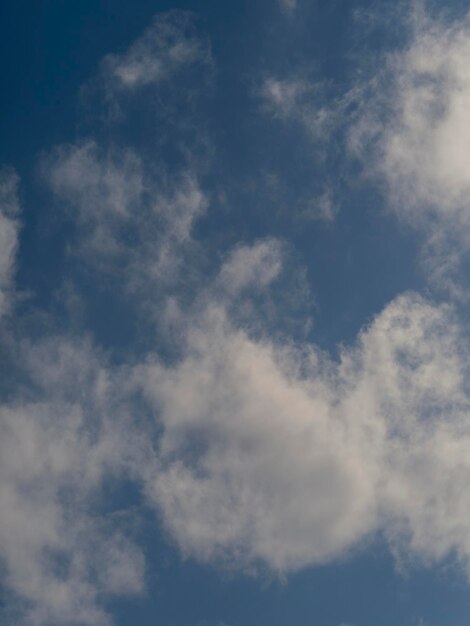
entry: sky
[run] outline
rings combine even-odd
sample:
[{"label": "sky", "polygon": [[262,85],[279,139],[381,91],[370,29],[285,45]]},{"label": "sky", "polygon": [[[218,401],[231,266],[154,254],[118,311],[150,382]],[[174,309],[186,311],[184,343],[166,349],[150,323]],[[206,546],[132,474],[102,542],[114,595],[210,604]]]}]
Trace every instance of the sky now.
[{"label": "sky", "polygon": [[318,0],[139,0],[19,0],[0,4],[0,68],[3,83],[0,120],[0,625],[26,626],[467,626],[470,619],[470,64],[470,14],[464,1]]}]

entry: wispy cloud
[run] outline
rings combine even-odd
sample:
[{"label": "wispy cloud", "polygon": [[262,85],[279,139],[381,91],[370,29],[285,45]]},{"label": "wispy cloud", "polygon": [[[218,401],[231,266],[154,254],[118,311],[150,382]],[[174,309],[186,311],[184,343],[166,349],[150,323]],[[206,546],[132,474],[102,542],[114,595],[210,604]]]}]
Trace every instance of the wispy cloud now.
[{"label": "wispy cloud", "polygon": [[154,83],[158,83],[170,79],[181,69],[192,65],[197,62],[208,62],[210,58],[208,46],[195,31],[193,14],[179,11],[172,11],[161,16],[157,16],[152,23],[127,51],[120,55],[116,54],[110,54],[102,61],[102,71],[113,87],[120,90],[135,89]]},{"label": "wispy cloud", "polygon": [[136,287],[138,281],[153,280],[168,281],[175,277],[182,251],[190,239],[194,221],[204,213],[207,202],[194,176],[189,172],[178,175],[171,181],[150,176],[145,170],[141,159],[132,149],[101,149],[93,140],[75,145],[60,146],[43,160],[41,169],[44,177],[59,202],[64,203],[70,219],[77,227],[77,250],[85,261],[110,273],[124,271],[129,283]]},{"label": "wispy cloud", "polygon": [[144,559],[140,551],[132,541],[124,518],[121,523],[112,508],[100,513],[102,488],[109,477],[123,476],[130,471],[129,453],[132,448],[126,426],[129,417],[117,397],[119,386],[88,342],[72,342],[61,336],[34,343],[23,342],[15,362],[23,381],[10,391],[11,400],[1,403],[0,474],[0,554],[4,567],[3,583],[19,598],[19,606],[25,608],[15,623],[42,624],[78,623],[99,625],[109,623],[106,614],[99,606],[99,597],[142,592],[144,584]]},{"label": "wispy cloud", "polygon": [[11,170],[0,171],[0,318],[9,310],[13,273],[18,242],[19,224],[18,220],[19,210],[19,204],[17,196],[17,192],[18,178],[15,172]]},{"label": "wispy cloud", "polygon": [[289,14],[290,14],[294,13],[297,8],[297,4],[298,4],[297,0],[278,0],[279,5],[283,11],[284,11]]},{"label": "wispy cloud", "polygon": [[470,142],[470,132],[466,113],[470,99],[470,77],[466,61],[470,47],[470,29],[468,15],[460,20],[432,18],[426,11],[424,3],[414,3],[411,13],[407,13],[409,41],[402,51],[391,54],[372,84],[373,95],[362,103],[362,113],[350,136],[350,145],[361,156],[369,171],[379,174],[385,181],[391,204],[401,219],[423,230],[428,238],[427,253],[427,265],[437,283],[456,292],[457,286],[453,283],[459,255],[455,256],[456,244],[463,251],[468,250],[468,196],[470,177],[467,155]]},{"label": "wispy cloud", "polygon": [[[120,352],[119,367],[92,342],[87,332],[23,335],[12,323],[5,349],[18,374],[0,405],[0,553],[3,581],[23,611],[17,622],[36,625],[74,623],[100,626],[110,622],[102,601],[111,596],[144,591],[145,559],[134,532],[135,512],[115,507],[107,491],[110,484],[132,484],[144,504],[153,508],[182,553],[206,562],[244,569],[267,567],[278,573],[332,561],[358,548],[372,536],[381,535],[399,556],[437,564],[453,554],[467,570],[470,560],[470,459],[469,344],[454,307],[409,292],[395,297],[368,321],[353,342],[338,349],[338,359],[326,354],[316,344],[269,332],[272,308],[281,320],[296,297],[297,272],[286,275],[288,244],[272,236],[246,238],[212,255],[210,269],[187,287],[193,266],[186,253],[196,240],[195,223],[210,207],[192,156],[172,168],[152,163],[136,147],[90,138],[54,148],[42,158],[41,171],[58,207],[72,224],[74,257],[100,277],[113,278],[119,297],[152,304],[146,348],[139,355]],[[296,123],[321,146],[338,127],[350,102],[363,103],[350,134],[351,147],[385,182],[397,215],[424,228],[430,242],[438,224],[466,246],[466,195],[470,179],[465,158],[468,135],[464,113],[470,91],[466,67],[468,23],[446,26],[421,16],[408,48],[393,57],[375,84],[388,80],[387,97],[364,102],[362,88],[326,103],[325,94],[305,79],[266,79],[259,92],[270,116]],[[195,33],[191,17],[173,13],[157,20],[125,53],[106,57],[101,69],[107,91],[135,96],[140,89],[166,81],[199,59],[207,63],[208,47]],[[9,171],[0,176],[0,314],[14,302],[13,283],[18,234],[17,176]],[[334,212],[334,190],[327,189],[311,202],[328,221]],[[169,356],[154,338],[171,328],[176,346]]]},{"label": "wispy cloud", "polygon": [[313,139],[319,140],[326,139],[331,131],[336,127],[338,111],[331,101],[327,102],[325,96],[323,87],[320,83],[316,83],[300,78],[278,79],[271,77],[264,81],[260,90],[260,94],[268,110],[274,115],[282,119],[297,121],[303,125]]}]

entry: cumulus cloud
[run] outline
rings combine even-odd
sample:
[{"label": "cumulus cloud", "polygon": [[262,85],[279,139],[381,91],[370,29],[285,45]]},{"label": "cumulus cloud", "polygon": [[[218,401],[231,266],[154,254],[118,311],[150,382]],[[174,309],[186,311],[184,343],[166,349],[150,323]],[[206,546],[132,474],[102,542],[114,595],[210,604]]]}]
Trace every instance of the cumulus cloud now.
[{"label": "cumulus cloud", "polygon": [[469,243],[467,234],[469,218],[468,194],[470,187],[470,169],[468,165],[470,134],[467,113],[470,100],[470,75],[467,61],[470,48],[470,20],[468,15],[459,20],[432,18],[427,14],[423,3],[415,3],[408,19],[409,40],[402,50],[391,54],[372,83],[373,94],[361,103],[361,114],[350,134],[350,146],[363,160],[369,172],[379,175],[385,182],[391,205],[403,220],[424,230],[428,238],[427,252],[428,266],[439,284],[445,284],[460,260],[455,255],[455,246],[467,251]]},{"label": "cumulus cloud", "polygon": [[[468,351],[452,309],[408,293],[395,299],[363,329],[354,345],[343,348],[337,362],[312,344],[299,345],[253,336],[232,317],[232,303],[269,288],[282,270],[282,246],[273,239],[233,249],[224,262],[212,288],[204,291],[194,310],[181,310],[181,357],[167,363],[151,352],[143,362],[121,371],[110,368],[89,343],[54,338],[22,346],[24,381],[1,409],[1,512],[0,551],[5,567],[5,584],[30,604],[29,623],[107,623],[100,596],[142,591],[144,557],[117,518],[99,506],[105,481],[128,477],[135,481],[185,555],[234,567],[266,566],[281,573],[337,559],[379,532],[398,553],[435,563],[455,553],[466,566],[470,557],[470,527],[467,519],[470,398],[467,386]],[[153,429],[139,420],[139,411],[154,415]],[[144,396],[136,405],[135,394]]]},{"label": "cumulus cloud", "polygon": [[[386,537],[396,551],[436,562],[455,552],[468,563],[470,528],[464,521],[467,496],[463,488],[469,437],[469,398],[465,384],[468,361],[452,311],[408,293],[389,304],[361,334],[355,346],[343,350],[340,361],[335,363],[314,346],[293,346],[256,339],[232,323],[228,311],[219,300],[210,302],[201,316],[187,327],[186,355],[171,368],[155,360],[140,368],[138,377],[163,429],[158,455],[159,471],[146,479],[146,491],[151,501],[162,511],[165,524],[185,554],[207,561],[220,561],[245,567],[263,563],[278,571],[289,571],[337,558],[377,532]],[[233,266],[233,256],[221,270],[221,277]],[[263,256],[258,246],[250,256]],[[430,471],[436,481],[427,480]]]},{"label": "cumulus cloud", "polygon": [[[396,553],[435,563],[455,554],[466,568],[470,563],[469,482],[470,417],[469,350],[454,309],[410,293],[396,297],[363,328],[353,345],[340,347],[337,360],[313,345],[252,331],[268,324],[264,310],[253,302],[270,294],[285,272],[284,243],[268,237],[224,251],[222,266],[201,279],[191,298],[175,289],[151,330],[157,334],[170,319],[178,347],[170,356],[149,336],[145,354],[118,368],[84,337],[11,337],[8,346],[18,374],[0,404],[0,554],[3,584],[21,603],[25,624],[108,624],[102,598],[144,590],[144,556],[132,534],[133,512],[117,510],[107,489],[128,480],[154,509],[185,556],[242,568],[268,567],[281,573],[335,560],[380,534]],[[127,277],[127,285],[164,293],[165,282],[190,273],[184,254],[191,242],[194,223],[206,210],[207,199],[190,167],[173,176],[155,171],[137,151],[88,140],[58,147],[42,160],[42,172],[56,200],[75,225],[75,251],[93,267]],[[408,198],[407,211],[423,220],[439,218],[461,226],[466,223],[465,128],[461,128],[466,100],[466,25],[443,27],[427,21],[415,33],[412,45],[386,68],[393,80],[390,122],[378,131],[375,101],[350,136],[358,154],[369,141],[376,147],[378,168],[396,197]],[[185,16],[173,14],[157,20],[127,52],[107,57],[103,65],[115,89],[131,91],[166,79],[207,53]],[[261,93],[272,115],[299,122],[317,140],[326,139],[350,100],[350,94],[328,108],[309,82],[268,78]],[[18,230],[15,174],[5,173],[0,180],[0,313],[5,310],[11,289]],[[332,218],[333,194],[326,192],[316,203],[327,220]],[[287,315],[280,299],[270,299],[280,318]],[[286,286],[284,297],[291,300],[293,291]]]},{"label": "cumulus cloud", "polygon": [[2,582],[11,593],[16,595],[26,624],[107,624],[109,620],[101,605],[101,598],[115,594],[140,593],[143,588],[144,558],[111,506],[103,508],[103,488],[109,478],[116,480],[130,473],[129,459],[132,448],[124,405],[119,403],[116,381],[87,342],[72,342],[63,338],[52,338],[36,343],[23,342],[21,349],[21,377],[15,388],[10,390],[11,399],[0,404],[0,557],[2,561]]},{"label": "cumulus cloud", "polygon": [[18,242],[19,224],[18,220],[19,206],[17,195],[18,178],[15,172],[11,170],[2,170],[0,173],[0,318],[9,310],[13,274]]},{"label": "cumulus cloud", "polygon": [[468,194],[470,183],[470,171],[467,160],[470,143],[470,131],[466,113],[470,99],[470,74],[466,62],[470,47],[470,30],[467,18],[462,23],[445,25],[425,20],[424,24],[418,24],[412,45],[396,60],[395,73],[397,96],[392,125],[386,129],[383,146],[384,156],[383,168],[395,190],[406,194],[407,204],[412,203],[417,211],[433,210],[456,221],[468,219]]},{"label": "cumulus cloud", "polygon": [[[143,593],[146,559],[134,538],[137,519],[132,507],[117,508],[112,495],[133,482],[138,494],[142,478],[158,460],[150,451],[153,432],[140,427],[139,410],[127,392],[128,371],[111,367],[104,356],[86,338],[61,336],[18,339],[13,319],[11,336],[3,337],[2,354],[14,370],[0,402],[0,544],[1,582],[8,594],[12,622],[33,625],[66,624],[106,625],[111,621],[105,606],[109,597]],[[206,209],[207,201],[192,170],[184,167],[171,175],[145,160],[135,149],[85,138],[77,143],[58,146],[41,158],[40,173],[52,193],[57,213],[72,226],[68,250],[100,274],[115,277],[129,289],[161,298],[165,286],[176,279],[186,249],[191,243],[193,223]],[[107,89],[129,90],[167,79],[208,52],[192,32],[191,17],[173,14],[157,19],[146,33],[124,55],[107,57],[102,67],[108,70]],[[0,179],[0,314],[9,308],[18,230],[16,189],[17,179],[13,172],[5,172]]]}]

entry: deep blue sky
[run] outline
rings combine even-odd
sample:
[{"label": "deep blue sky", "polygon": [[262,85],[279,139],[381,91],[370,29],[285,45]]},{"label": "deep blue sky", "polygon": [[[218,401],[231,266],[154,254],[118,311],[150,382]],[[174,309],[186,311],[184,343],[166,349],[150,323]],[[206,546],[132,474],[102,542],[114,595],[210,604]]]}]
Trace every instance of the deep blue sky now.
[{"label": "deep blue sky", "polygon": [[[287,19],[270,0],[255,2],[139,2],[137,6],[127,2],[85,2],[7,3],[2,5],[1,67],[6,87],[1,102],[1,133],[0,162],[17,167],[26,182],[21,192],[27,197],[24,237],[30,237],[29,224],[36,224],[49,198],[36,201],[42,190],[36,179],[37,156],[60,144],[103,132],[79,90],[93,78],[101,57],[110,52],[120,53],[138,36],[156,13],[176,8],[194,12],[202,32],[209,38],[215,62],[215,88],[202,104],[201,114],[215,147],[215,157],[206,174],[207,188],[212,190],[219,181],[228,197],[230,214],[218,206],[199,227],[215,230],[224,248],[243,238],[247,240],[268,235],[278,236],[292,227],[291,216],[310,195],[315,193],[326,172],[322,166],[316,174],[311,164],[311,144],[303,129],[292,124],[287,128],[261,114],[254,91],[257,80],[273,71],[280,76],[307,71],[317,78],[347,86],[350,82],[350,55],[375,48],[377,32],[367,39],[367,32],[356,32],[351,18],[356,7],[347,3],[306,3],[292,19]],[[424,284],[413,263],[416,248],[414,235],[399,226],[394,218],[376,210],[380,199],[363,184],[349,181],[338,143],[327,165],[345,207],[334,224],[302,223],[294,233],[301,263],[307,265],[316,303],[314,340],[329,350],[339,341],[351,341],[369,315],[379,311],[396,293]],[[35,239],[23,252],[37,255],[29,269],[37,269],[37,256],[44,256],[51,278],[57,259],[49,259],[50,240],[46,251]],[[281,172],[284,179],[281,199],[267,196],[263,178],[268,174]],[[132,119],[127,130],[138,144],[149,131],[144,127],[139,131],[137,117]],[[397,37],[394,27],[380,39],[385,47]],[[27,282],[45,279],[24,275]],[[158,135],[161,127],[150,130]]]}]

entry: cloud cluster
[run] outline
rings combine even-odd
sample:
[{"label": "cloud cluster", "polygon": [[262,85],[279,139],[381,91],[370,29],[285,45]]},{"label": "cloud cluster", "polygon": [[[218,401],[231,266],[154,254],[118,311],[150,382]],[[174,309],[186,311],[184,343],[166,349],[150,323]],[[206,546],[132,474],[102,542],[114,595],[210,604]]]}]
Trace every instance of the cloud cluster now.
[{"label": "cloud cluster", "polygon": [[[144,591],[145,561],[135,533],[135,511],[117,507],[113,494],[131,484],[146,505],[152,507],[184,555],[245,570],[266,567],[281,573],[338,559],[379,534],[398,555],[436,563],[454,554],[466,568],[470,563],[470,454],[470,347],[453,306],[434,302],[411,292],[397,296],[365,325],[352,345],[342,347],[336,359],[309,342],[300,343],[257,331],[269,326],[258,303],[264,299],[287,313],[272,295],[285,270],[286,244],[271,236],[225,250],[220,266],[211,268],[188,297],[184,287],[192,268],[184,253],[192,244],[194,222],[208,209],[208,201],[191,167],[163,174],[135,150],[90,139],[53,149],[41,162],[42,175],[73,227],[76,254],[96,270],[126,277],[119,298],[128,299],[130,286],[144,299],[146,290],[160,294],[151,332],[156,336],[172,326],[177,350],[169,354],[150,336],[144,354],[121,357],[123,366],[113,365],[86,336],[23,337],[13,328],[4,348],[15,367],[14,381],[0,402],[0,552],[2,580],[22,612],[16,622],[35,625],[75,623],[102,626],[110,621],[103,607],[107,597]],[[463,114],[467,101],[467,23],[445,28],[427,20],[415,33],[412,45],[387,67],[393,99],[383,129],[378,130],[375,100],[350,135],[358,154],[372,143],[377,155],[377,170],[386,178],[396,210],[431,224],[436,219],[459,229],[467,224],[465,199],[470,179],[464,157],[468,135]],[[119,88],[131,91],[164,80],[208,53],[186,15],[160,17],[126,53],[107,57],[103,66]],[[314,137],[328,137],[331,118],[344,113],[347,97],[329,111],[313,107],[311,89],[302,82],[269,79],[262,93],[275,115],[300,121]],[[0,176],[0,315],[9,309],[18,236],[16,176],[8,171]]]},{"label": "cloud cluster", "polygon": [[[16,625],[87,624],[98,626],[111,623],[105,606],[110,597],[142,593],[145,586],[145,560],[136,538],[140,509],[123,503],[123,494],[135,487],[137,495],[144,474],[157,461],[151,450],[153,431],[147,432],[140,419],[138,403],[129,391],[130,367],[114,368],[88,337],[86,329],[80,334],[53,334],[43,329],[30,337],[21,328],[21,313],[13,310],[10,327],[1,336],[2,359],[11,371],[0,400],[0,545],[1,583],[9,596],[1,618]],[[128,298],[130,289],[140,295],[139,301],[162,298],[165,286],[175,281],[191,235],[193,223],[206,209],[206,200],[193,171],[183,166],[172,176],[145,161],[136,149],[87,137],[73,144],[60,145],[41,157],[39,171],[52,195],[57,216],[71,236],[67,248],[76,264],[86,263],[102,281],[103,275],[119,283],[121,297]],[[134,91],[141,85],[164,80],[205,53],[204,43],[194,36],[189,16],[171,13],[158,19],[125,54],[106,58],[102,66],[109,84]],[[18,247],[18,203],[16,193],[18,177],[7,170],[0,177],[0,314],[8,311],[14,295],[13,275]]]},{"label": "cloud cluster", "polygon": [[[465,563],[469,558],[470,526],[463,520],[468,498],[463,487],[468,473],[469,419],[470,400],[464,383],[469,361],[460,346],[459,328],[448,308],[436,306],[411,293],[395,299],[361,334],[355,346],[344,350],[339,363],[333,362],[314,346],[289,346],[254,339],[231,323],[228,312],[213,302],[189,329],[186,356],[176,366],[166,367],[157,362],[147,365],[140,373],[147,396],[164,427],[159,450],[159,471],[147,487],[150,499],[163,511],[165,523],[185,554],[207,561],[214,560],[246,567],[263,563],[278,571],[288,571],[337,558],[377,531],[385,535],[397,551],[436,561],[456,551]],[[432,473],[436,481],[426,479]]]},{"label": "cloud cluster", "polygon": [[458,23],[444,24],[433,21],[425,15],[417,21],[410,46],[391,61],[393,75],[391,88],[394,92],[390,122],[386,125],[381,143],[383,158],[381,165],[393,191],[398,194],[403,212],[433,212],[461,227],[467,225],[469,210],[467,197],[470,186],[470,170],[467,159],[470,143],[470,131],[466,113],[470,98],[470,74],[467,61],[470,45],[470,26],[467,18]]},{"label": "cloud cluster", "polygon": [[159,180],[145,171],[141,157],[133,150],[101,147],[94,141],[90,140],[83,143],[60,146],[42,160],[42,173],[57,201],[61,202],[77,230],[78,251],[85,260],[108,271],[125,273],[133,284],[139,276],[141,280],[168,279],[174,277],[178,262],[178,256],[190,240],[193,222],[204,213],[207,202],[194,174],[188,171],[176,176],[176,180]]},{"label": "cloud cluster", "polygon": [[385,184],[389,202],[401,219],[423,231],[427,238],[428,267],[435,282],[456,292],[452,277],[458,267],[462,253],[468,251],[470,169],[468,163],[468,154],[470,146],[470,130],[467,113],[470,100],[470,75],[467,61],[470,48],[470,19],[468,15],[458,20],[432,18],[426,10],[424,3],[414,3],[410,14],[406,13],[406,28],[409,32],[407,44],[401,49],[390,54],[372,82],[364,92],[360,115],[350,130],[349,147],[361,157],[369,172],[379,176]]},{"label": "cloud cluster", "polygon": [[[461,298],[467,297],[458,276],[463,262],[467,262],[470,245],[468,236],[470,173],[468,162],[470,135],[467,113],[470,97],[470,77],[467,60],[470,47],[470,16],[465,14],[459,19],[452,19],[447,15],[432,16],[426,2],[415,2],[410,5],[400,3],[386,19],[399,26],[402,33],[401,42],[385,52],[364,53],[356,62],[356,72],[346,89],[335,91],[332,85],[300,75],[281,78],[270,77],[264,81],[260,91],[266,110],[277,119],[299,123],[316,148],[314,167],[331,154],[332,136],[340,147],[344,140],[347,159],[358,156],[369,183],[372,177],[379,181],[387,203],[402,221],[424,235],[423,260],[426,272],[433,285]],[[367,21],[384,26],[377,11],[367,11]],[[328,185],[323,198],[334,196],[334,185]],[[324,215],[331,220],[333,212],[327,209]]]},{"label": "cloud cluster", "polygon": [[2,582],[16,598],[19,614],[13,614],[12,621],[30,624],[107,624],[109,619],[101,607],[100,597],[142,592],[144,584],[144,557],[132,539],[132,524],[106,499],[108,481],[123,480],[132,473],[132,458],[137,456],[129,431],[126,404],[120,401],[122,384],[101,360],[89,342],[53,337],[32,343],[23,340],[16,348],[15,366],[18,370],[18,381],[0,405],[0,557],[2,561]]}]

